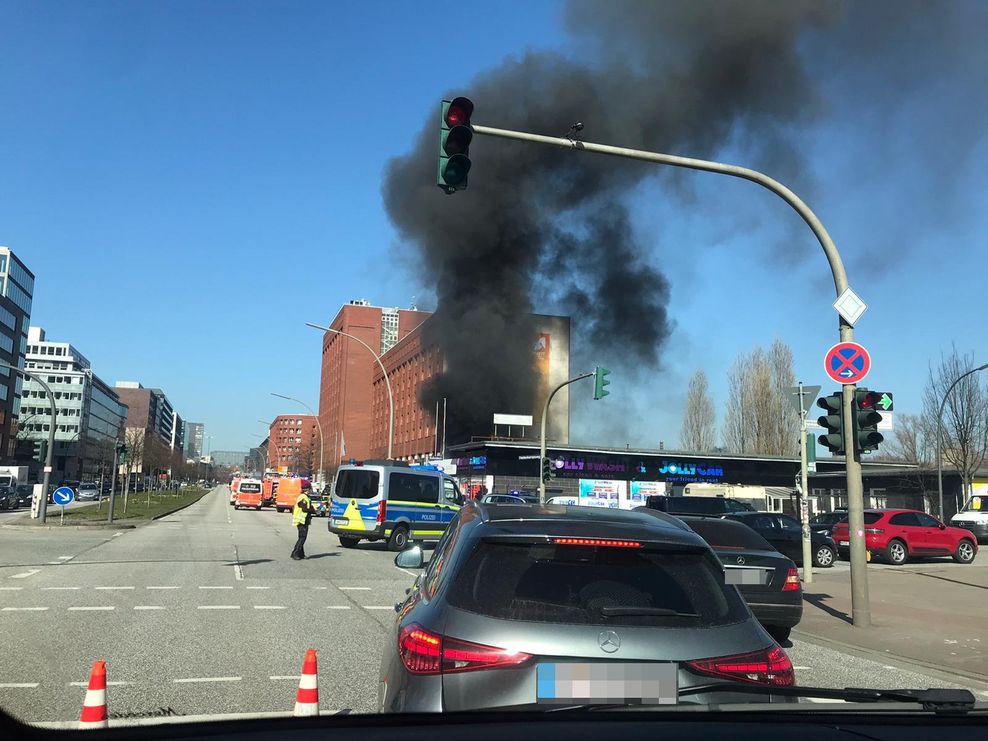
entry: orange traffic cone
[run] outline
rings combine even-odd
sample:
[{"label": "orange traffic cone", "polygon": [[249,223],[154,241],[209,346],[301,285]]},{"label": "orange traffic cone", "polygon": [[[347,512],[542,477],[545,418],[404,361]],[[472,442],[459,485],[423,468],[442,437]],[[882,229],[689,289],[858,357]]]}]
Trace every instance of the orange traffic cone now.
[{"label": "orange traffic cone", "polygon": [[79,723],[79,729],[98,728],[104,728],[108,727],[106,696],[106,674],[105,661],[95,661],[93,665]]},{"label": "orange traffic cone", "polygon": [[308,649],[305,655],[297,695],[294,711],[294,717],[315,716],[319,715],[317,676],[317,665],[316,650]]}]

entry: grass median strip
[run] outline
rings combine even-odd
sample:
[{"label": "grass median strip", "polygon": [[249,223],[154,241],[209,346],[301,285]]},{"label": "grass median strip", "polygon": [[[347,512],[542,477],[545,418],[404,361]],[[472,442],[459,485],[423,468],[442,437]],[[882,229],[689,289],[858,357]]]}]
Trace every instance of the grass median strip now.
[{"label": "grass median strip", "polygon": [[[194,503],[203,497],[210,490],[195,488],[186,488],[178,491],[142,492],[128,494],[126,512],[124,508],[124,499],[121,493],[116,494],[114,505],[114,521],[151,520]],[[108,500],[105,499],[99,504],[67,509],[64,515],[65,524],[86,523],[98,523],[107,519],[108,513]],[[48,519],[52,519],[51,510]]]}]

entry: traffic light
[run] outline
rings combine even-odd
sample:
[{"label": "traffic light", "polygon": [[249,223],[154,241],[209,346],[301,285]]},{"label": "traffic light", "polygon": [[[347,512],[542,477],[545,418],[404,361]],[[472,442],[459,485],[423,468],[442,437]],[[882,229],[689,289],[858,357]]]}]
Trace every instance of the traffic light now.
[{"label": "traffic light", "polygon": [[882,420],[882,416],[877,409],[887,406],[891,408],[891,394],[880,392],[874,392],[866,389],[859,388],[855,390],[854,431],[855,450],[860,453],[873,451],[878,449],[878,445],[884,440],[884,436],[877,431],[877,426]]},{"label": "traffic light", "polygon": [[596,367],[594,375],[594,399],[598,400],[611,393],[604,388],[611,383],[611,382],[605,378],[612,372],[608,369],[601,367]]},{"label": "traffic light", "polygon": [[555,469],[552,460],[545,456],[542,460],[542,482],[546,483],[556,476]]},{"label": "traffic light", "polygon": [[467,189],[467,176],[471,166],[469,156],[469,146],[473,137],[473,131],[470,120],[475,105],[466,97],[458,97],[450,101],[443,100],[441,108],[441,126],[437,181],[437,185],[448,194]]},{"label": "traffic light", "polygon": [[48,444],[47,440],[41,440],[38,444],[36,449],[35,460],[41,463],[45,463],[47,454]]},{"label": "traffic light", "polygon": [[845,455],[844,438],[844,430],[842,408],[842,393],[838,392],[817,400],[817,405],[827,411],[827,414],[818,418],[818,424],[826,430],[827,434],[819,435],[818,439],[821,444],[830,450],[833,455]]},{"label": "traffic light", "polygon": [[128,449],[126,445],[127,444],[119,443],[116,448],[118,455],[118,463],[125,463],[127,460]]}]

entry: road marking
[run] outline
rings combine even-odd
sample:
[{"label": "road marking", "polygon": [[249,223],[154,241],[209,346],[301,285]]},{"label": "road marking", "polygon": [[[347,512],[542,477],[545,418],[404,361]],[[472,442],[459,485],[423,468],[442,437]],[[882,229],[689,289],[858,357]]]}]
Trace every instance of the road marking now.
[{"label": "road marking", "polygon": [[239,563],[234,566],[235,579],[238,581],[242,581],[244,578],[243,572]]},{"label": "road marking", "polygon": [[162,606],[152,605],[136,605],[132,608],[135,610],[161,610],[166,609]]},{"label": "road marking", "polygon": [[117,538],[115,537],[119,537],[124,534],[123,533],[123,532],[119,532],[115,534],[111,537]]},{"label": "road marking", "polygon": [[146,589],[151,590],[161,590],[180,589],[180,586],[146,586]]},{"label": "road marking", "polygon": [[68,608],[68,610],[73,611],[110,611],[115,610],[115,606],[73,606]]},{"label": "road marking", "polygon": [[19,587],[0,587],[0,591],[19,591],[25,589],[22,587],[17,586]]},{"label": "road marking", "polygon": [[280,610],[287,609],[287,606],[275,605],[254,605],[254,609],[265,610]]},{"label": "road marking", "polygon": [[360,606],[364,609],[369,610],[392,610],[395,608],[392,606]]},{"label": "road marking", "polygon": [[35,688],[39,686],[39,683],[0,683],[0,688],[10,689],[17,688]]},{"label": "road marking", "polygon": [[268,678],[271,680],[293,680],[297,681],[300,679],[300,675],[273,675]]},{"label": "road marking", "polygon": [[329,588],[326,586],[314,586],[310,589],[317,590],[325,590]]},{"label": "road marking", "polygon": [[342,591],[369,591],[372,589],[369,587],[338,587]]},{"label": "road marking", "polygon": [[189,683],[212,682],[228,682],[241,681],[243,677],[238,676],[234,677],[212,677],[186,678],[174,679],[172,683]]},{"label": "road marking", "polygon": [[241,609],[239,605],[201,605],[196,608],[202,610],[237,610]]},{"label": "road marking", "polygon": [[40,572],[40,569],[31,569],[31,570],[10,576],[9,578],[17,579],[21,579],[29,577],[35,574]]},{"label": "road marking", "polygon": [[336,610],[347,610],[351,609],[350,606],[344,605],[336,605],[332,606],[327,606],[327,609]]},{"label": "road marking", "polygon": [[269,586],[253,586],[249,585],[245,588],[251,590],[266,590],[270,588]]},{"label": "road marking", "polygon": [[805,666],[793,666],[792,668],[795,670],[808,670],[812,668],[813,667]]},{"label": "road marking", "polygon": [[58,556],[58,559],[64,561],[70,560],[74,558],[74,556]]},{"label": "road marking", "polygon": [[44,606],[42,607],[3,607],[2,611],[6,612],[13,611],[47,611],[50,607]]},{"label": "road marking", "polygon": [[202,586],[197,587],[202,590],[215,589],[233,589],[233,585],[210,585]]},{"label": "road marking", "polygon": [[132,590],[136,588],[133,586],[97,586],[93,589],[98,590],[108,591],[117,590]]},{"label": "road marking", "polygon": [[76,586],[63,586],[61,587],[41,587],[40,589],[44,591],[63,591],[78,590],[82,588]]}]

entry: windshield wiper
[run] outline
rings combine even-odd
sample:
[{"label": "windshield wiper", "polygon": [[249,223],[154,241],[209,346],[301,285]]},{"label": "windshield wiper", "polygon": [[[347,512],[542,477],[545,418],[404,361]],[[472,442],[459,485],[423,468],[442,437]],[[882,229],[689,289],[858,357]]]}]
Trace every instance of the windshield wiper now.
[{"label": "windshield wiper", "polygon": [[923,689],[894,689],[890,690],[852,687],[842,689],[795,686],[775,686],[734,682],[727,683],[713,683],[679,689],[679,697],[716,692],[728,692],[796,697],[810,697],[839,700],[850,702],[896,702],[921,704],[924,710],[939,712],[958,712],[963,713],[975,709],[976,698],[970,690],[933,688]]},{"label": "windshield wiper", "polygon": [[605,617],[651,616],[687,617],[691,618],[695,618],[699,617],[696,613],[690,613],[680,612],[670,608],[652,607],[622,606],[609,606],[601,608],[601,614]]}]

